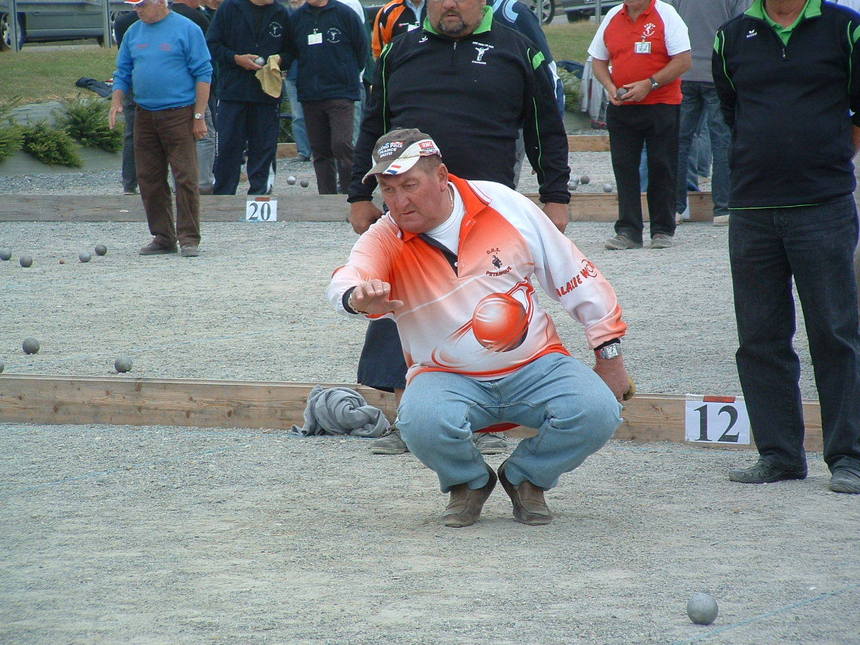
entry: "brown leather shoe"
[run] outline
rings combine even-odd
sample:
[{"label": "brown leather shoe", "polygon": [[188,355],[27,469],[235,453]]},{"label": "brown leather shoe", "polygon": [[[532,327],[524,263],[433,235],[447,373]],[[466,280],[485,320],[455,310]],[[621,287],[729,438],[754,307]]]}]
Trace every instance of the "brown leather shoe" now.
[{"label": "brown leather shoe", "polygon": [[544,499],[544,490],[525,480],[515,487],[507,478],[504,471],[507,462],[505,461],[499,468],[498,477],[504,489],[512,501],[514,519],[519,522],[530,525],[542,525],[550,523],[552,519],[552,515],[547,506]]},{"label": "brown leather shoe", "polygon": [[175,243],[169,246],[161,245],[154,240],[139,250],[139,255],[155,255],[176,253],[177,251]]},{"label": "brown leather shoe", "polygon": [[450,490],[449,502],[443,514],[444,526],[459,528],[472,525],[478,520],[483,506],[497,483],[497,476],[490,467],[486,465],[490,480],[480,489],[470,489],[466,483],[453,486]]}]

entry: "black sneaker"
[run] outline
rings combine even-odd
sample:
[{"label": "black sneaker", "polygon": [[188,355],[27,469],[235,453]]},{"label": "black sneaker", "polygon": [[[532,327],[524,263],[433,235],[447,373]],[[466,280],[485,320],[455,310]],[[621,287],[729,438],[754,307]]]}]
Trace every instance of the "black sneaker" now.
[{"label": "black sneaker", "polygon": [[805,479],[807,475],[806,465],[790,467],[775,464],[763,458],[759,458],[757,462],[749,468],[729,471],[729,479],[736,482],[761,484],[762,483],[771,483],[784,480],[801,479]]},{"label": "black sneaker", "polygon": [[856,494],[860,494],[860,475],[852,471],[842,468],[837,468],[832,474],[829,486],[830,490],[834,492]]}]

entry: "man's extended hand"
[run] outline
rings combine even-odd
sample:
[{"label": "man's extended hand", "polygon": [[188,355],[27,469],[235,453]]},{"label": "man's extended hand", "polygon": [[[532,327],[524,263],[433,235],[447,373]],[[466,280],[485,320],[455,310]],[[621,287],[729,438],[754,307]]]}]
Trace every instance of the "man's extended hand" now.
[{"label": "man's extended hand", "polygon": [[207,135],[208,129],[204,119],[194,119],[192,129],[194,138],[197,140],[203,139]]},{"label": "man's extended hand", "polygon": [[354,311],[374,315],[384,314],[395,310],[403,306],[403,302],[399,300],[389,300],[391,287],[389,283],[376,279],[359,283],[352,292],[348,300],[348,304]]},{"label": "man's extended hand", "polygon": [[261,69],[263,65],[260,65],[255,62],[258,57],[256,54],[237,54],[233,56],[235,64],[245,69],[251,71],[255,71]]},{"label": "man's extended hand", "polygon": [[596,363],[593,369],[607,385],[619,401],[626,400],[630,398],[635,391],[635,387],[626,370],[623,361],[623,356],[620,356],[610,359],[597,358]]},{"label": "man's extended hand", "polygon": [[568,205],[560,203],[548,202],[544,204],[544,213],[563,234],[570,220]]},{"label": "man's extended hand", "polygon": [[371,201],[357,201],[350,204],[350,211],[349,220],[355,232],[360,235],[364,233],[370,226],[382,216],[383,212]]}]

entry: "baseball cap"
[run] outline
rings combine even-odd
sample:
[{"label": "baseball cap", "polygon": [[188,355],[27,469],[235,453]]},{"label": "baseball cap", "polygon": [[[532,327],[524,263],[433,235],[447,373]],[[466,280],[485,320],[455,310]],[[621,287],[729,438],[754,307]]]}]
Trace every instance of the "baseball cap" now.
[{"label": "baseball cap", "polygon": [[397,175],[407,172],[423,157],[436,155],[441,158],[441,152],[431,136],[416,129],[398,129],[390,132],[379,138],[373,148],[372,158],[374,165],[363,178],[363,182],[367,182],[370,177],[377,174],[392,175]]}]

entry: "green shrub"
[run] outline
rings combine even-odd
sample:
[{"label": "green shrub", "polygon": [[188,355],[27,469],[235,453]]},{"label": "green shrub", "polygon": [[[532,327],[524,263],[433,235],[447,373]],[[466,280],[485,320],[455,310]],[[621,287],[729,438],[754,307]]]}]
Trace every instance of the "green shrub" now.
[{"label": "green shrub", "polygon": [[11,125],[0,126],[0,163],[21,149],[22,141],[22,134],[20,126]]},{"label": "green shrub", "polygon": [[581,99],[581,79],[572,73],[560,67],[556,70],[564,85],[565,103],[565,110],[571,112],[576,112],[580,111]]},{"label": "green shrub", "polygon": [[64,130],[50,127],[46,122],[41,122],[22,128],[23,141],[22,148],[42,162],[49,165],[62,165],[72,167],[81,167],[81,160],[76,151],[74,141]]},{"label": "green shrub", "polygon": [[64,102],[64,111],[58,119],[58,126],[64,130],[73,138],[85,146],[101,149],[110,152],[116,152],[122,149],[123,143],[123,136],[121,127],[110,130],[108,123],[109,104],[102,99],[81,98]]}]

